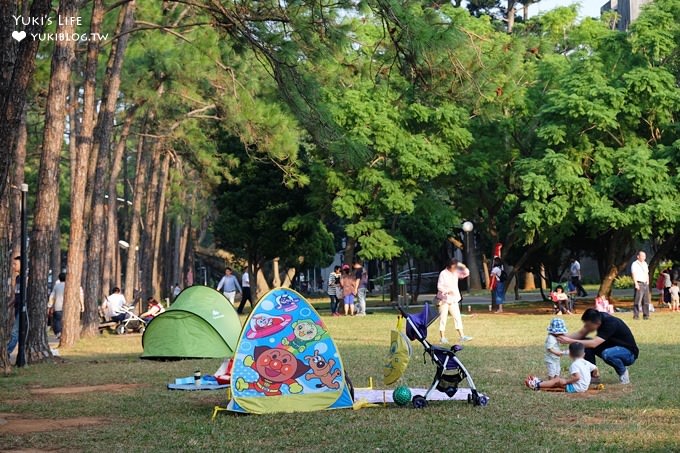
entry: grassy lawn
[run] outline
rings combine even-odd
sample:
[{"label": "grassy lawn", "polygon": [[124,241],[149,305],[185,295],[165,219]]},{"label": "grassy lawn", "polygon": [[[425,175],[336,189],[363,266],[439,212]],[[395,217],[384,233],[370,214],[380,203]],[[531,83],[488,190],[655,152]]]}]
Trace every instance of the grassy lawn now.
[{"label": "grassy lawn", "polygon": [[[164,451],[173,450],[240,451],[499,451],[651,451],[680,451],[680,394],[675,385],[680,379],[678,356],[680,316],[658,311],[650,321],[632,322],[630,313],[620,314],[631,324],[641,349],[641,357],[631,369],[632,386],[620,386],[612,369],[600,363],[606,389],[580,396],[530,391],[523,387],[523,378],[530,373],[543,374],[542,345],[551,315],[535,314],[478,315],[464,318],[466,332],[476,338],[459,354],[480,389],[492,398],[489,407],[479,408],[460,402],[433,402],[424,410],[392,406],[377,408],[263,416],[238,416],[222,412],[214,423],[209,420],[214,404],[224,404],[223,392],[176,392],[165,390],[165,384],[176,377],[191,375],[195,369],[214,372],[220,361],[147,362],[139,360],[141,337],[136,335],[118,336],[107,335],[81,343],[72,350],[62,352],[64,363],[30,366],[0,380],[0,418],[24,417],[36,425],[48,424],[48,419],[99,417],[97,425],[22,434],[6,433],[0,420],[0,450],[39,449],[78,451]],[[371,375],[381,387],[382,363],[388,348],[389,330],[395,325],[396,315],[384,312],[361,318],[324,318],[342,352],[346,367],[356,386],[364,386]],[[430,362],[423,364],[421,345],[415,343],[414,354],[405,378],[408,386],[427,387],[435,371]],[[117,392],[59,394],[35,394],[38,388],[108,384],[137,384]],[[580,327],[578,316],[564,317],[570,330]],[[430,330],[430,338],[436,338],[435,328]]]}]

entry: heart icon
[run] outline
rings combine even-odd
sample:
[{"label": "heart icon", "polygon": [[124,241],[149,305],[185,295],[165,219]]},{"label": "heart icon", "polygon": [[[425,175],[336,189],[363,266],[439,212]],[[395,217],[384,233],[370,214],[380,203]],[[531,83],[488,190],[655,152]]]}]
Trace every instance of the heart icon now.
[{"label": "heart icon", "polygon": [[26,38],[26,32],[24,31],[13,31],[12,34],[12,38],[16,40],[17,42],[21,42],[22,40]]}]

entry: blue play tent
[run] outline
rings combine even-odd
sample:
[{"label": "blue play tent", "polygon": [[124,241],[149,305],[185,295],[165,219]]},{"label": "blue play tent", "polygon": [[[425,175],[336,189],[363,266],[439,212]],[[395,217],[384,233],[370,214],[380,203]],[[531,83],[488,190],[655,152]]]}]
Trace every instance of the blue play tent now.
[{"label": "blue play tent", "polygon": [[332,409],[351,408],[353,404],[339,352],[320,316],[304,297],[292,290],[282,288],[272,290],[260,299],[244,325],[236,349],[232,374],[232,396],[227,409],[236,412],[259,414],[281,412],[299,412]]}]

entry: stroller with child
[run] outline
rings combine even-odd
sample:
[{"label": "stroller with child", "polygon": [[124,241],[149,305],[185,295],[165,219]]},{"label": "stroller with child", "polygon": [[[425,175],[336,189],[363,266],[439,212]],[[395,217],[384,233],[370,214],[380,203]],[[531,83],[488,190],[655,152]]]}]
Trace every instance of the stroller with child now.
[{"label": "stroller with child", "polygon": [[416,340],[424,346],[424,355],[429,355],[436,368],[435,376],[430,387],[424,395],[414,395],[411,402],[415,408],[425,408],[428,403],[428,397],[434,390],[445,394],[452,399],[457,392],[459,385],[463,380],[467,380],[470,391],[467,402],[476,406],[487,406],[489,397],[477,391],[472,378],[467,370],[456,354],[464,348],[458,344],[449,348],[432,345],[427,339],[427,331],[429,326],[438,319],[439,314],[431,308],[429,303],[425,303],[423,310],[417,314],[409,314],[402,305],[398,305],[398,309],[406,321],[406,336],[412,341]]},{"label": "stroller with child", "polygon": [[111,327],[118,335],[123,335],[132,332],[144,333],[147,322],[136,314],[134,307],[132,306],[123,305],[120,309],[120,319],[107,319],[104,311],[100,308],[100,320],[99,327],[100,331]]},{"label": "stroller with child", "polygon": [[549,297],[553,304],[553,315],[562,314],[571,314],[575,313],[575,307],[576,287],[570,282],[559,283],[554,284],[549,295]]}]

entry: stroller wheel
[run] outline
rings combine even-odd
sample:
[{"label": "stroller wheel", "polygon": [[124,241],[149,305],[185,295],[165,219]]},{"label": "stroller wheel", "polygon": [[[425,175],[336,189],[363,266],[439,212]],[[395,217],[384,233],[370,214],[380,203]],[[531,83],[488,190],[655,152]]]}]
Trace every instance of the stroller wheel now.
[{"label": "stroller wheel", "polygon": [[421,409],[427,407],[428,403],[428,401],[421,395],[415,395],[412,399],[412,403],[413,407],[417,409]]},{"label": "stroller wheel", "polygon": [[117,327],[116,325],[116,332],[118,335],[122,335],[126,333],[126,329],[125,325],[121,324],[120,323]]},{"label": "stroller wheel", "polygon": [[478,405],[483,407],[488,405],[488,397],[484,395],[480,395],[478,398]]},{"label": "stroller wheel", "polygon": [[139,328],[138,331],[141,335],[142,334],[145,332],[145,324],[142,323]]}]

